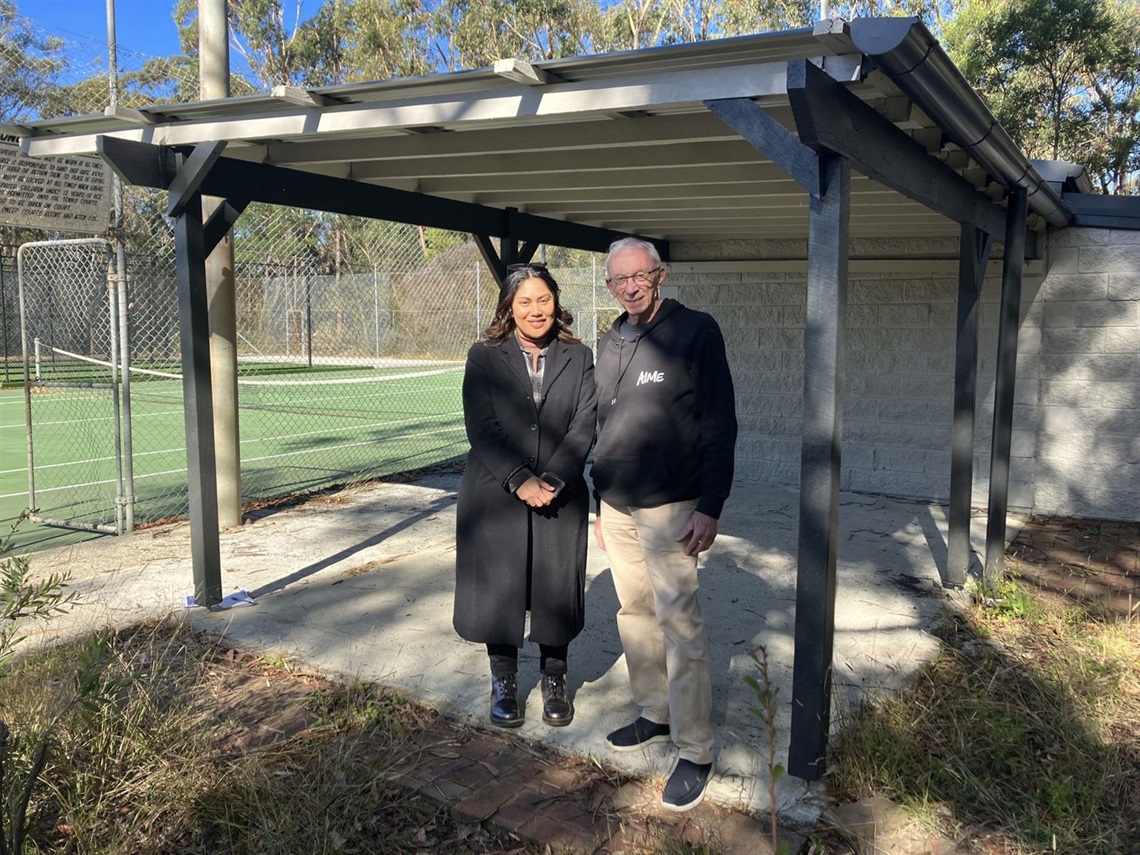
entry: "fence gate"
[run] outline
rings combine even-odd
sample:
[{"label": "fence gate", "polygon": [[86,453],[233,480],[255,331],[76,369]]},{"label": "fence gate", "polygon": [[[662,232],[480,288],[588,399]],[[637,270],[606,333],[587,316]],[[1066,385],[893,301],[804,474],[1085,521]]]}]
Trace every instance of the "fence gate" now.
[{"label": "fence gate", "polygon": [[130,459],[129,375],[122,373],[122,352],[126,342],[126,290],[111,242],[100,238],[25,243],[17,252],[17,272],[25,390],[29,506],[32,520],[44,524],[121,534],[133,528],[133,492]]}]

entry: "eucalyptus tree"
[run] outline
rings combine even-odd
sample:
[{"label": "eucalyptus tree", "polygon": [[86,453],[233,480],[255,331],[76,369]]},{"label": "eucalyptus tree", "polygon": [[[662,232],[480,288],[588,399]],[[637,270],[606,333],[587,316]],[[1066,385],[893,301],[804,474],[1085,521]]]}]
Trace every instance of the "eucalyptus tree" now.
[{"label": "eucalyptus tree", "polygon": [[1030,157],[1065,160],[1089,166],[1103,192],[1136,193],[1140,156],[1140,22],[1132,0],[968,0],[955,19],[945,27],[944,41],[949,54],[968,80],[982,93],[1000,123]]},{"label": "eucalyptus tree", "polygon": [[44,35],[36,31],[27,20],[19,16],[14,0],[0,0],[0,122],[14,122],[38,116],[46,98],[55,86],[57,76],[64,66],[63,50],[65,42],[61,39]]}]

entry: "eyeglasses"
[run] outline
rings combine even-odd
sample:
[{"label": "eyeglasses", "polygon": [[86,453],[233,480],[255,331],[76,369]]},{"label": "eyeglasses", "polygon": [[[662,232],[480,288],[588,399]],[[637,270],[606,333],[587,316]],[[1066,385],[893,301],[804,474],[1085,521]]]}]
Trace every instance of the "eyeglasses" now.
[{"label": "eyeglasses", "polygon": [[519,263],[507,265],[506,270],[509,272],[515,272],[521,270],[530,269],[542,272],[548,272],[548,268],[545,264],[534,262],[530,262],[528,263]]},{"label": "eyeglasses", "polygon": [[615,276],[606,278],[607,283],[620,287],[623,287],[631,281],[637,285],[642,286],[653,284],[657,275],[663,268],[659,266],[649,271],[639,271],[632,274]]}]

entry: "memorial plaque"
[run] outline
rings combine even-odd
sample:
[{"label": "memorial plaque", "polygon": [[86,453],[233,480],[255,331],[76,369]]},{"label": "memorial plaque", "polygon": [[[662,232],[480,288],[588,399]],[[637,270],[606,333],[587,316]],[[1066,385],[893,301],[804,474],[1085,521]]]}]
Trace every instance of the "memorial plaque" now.
[{"label": "memorial plaque", "polygon": [[97,156],[69,156],[45,158],[32,158],[21,151],[16,137],[0,134],[0,224],[55,231],[100,234],[106,231],[110,219],[112,182],[110,168]]}]

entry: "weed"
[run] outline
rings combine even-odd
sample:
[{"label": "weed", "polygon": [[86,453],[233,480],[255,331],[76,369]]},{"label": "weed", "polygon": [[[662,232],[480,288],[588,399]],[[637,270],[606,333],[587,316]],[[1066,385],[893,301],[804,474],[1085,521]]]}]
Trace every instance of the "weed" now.
[{"label": "weed", "polygon": [[779,855],[787,855],[787,844],[779,841],[777,825],[777,797],[776,786],[778,781],[785,773],[783,766],[775,762],[775,744],[777,735],[776,722],[776,691],[770,680],[766,648],[762,645],[757,645],[748,652],[758,670],[759,679],[747,674],[745,681],[754,693],[757,701],[757,706],[750,706],[749,710],[763,722],[765,730],[768,771],[770,829],[773,851]]}]

